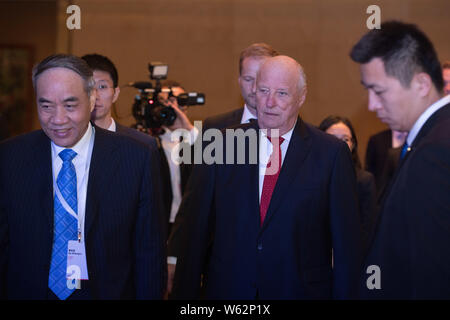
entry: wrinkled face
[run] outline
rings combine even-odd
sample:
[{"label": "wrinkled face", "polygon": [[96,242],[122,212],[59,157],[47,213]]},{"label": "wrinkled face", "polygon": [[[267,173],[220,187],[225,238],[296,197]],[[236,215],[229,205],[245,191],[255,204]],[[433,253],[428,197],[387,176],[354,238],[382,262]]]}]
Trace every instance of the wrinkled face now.
[{"label": "wrinkled face", "polygon": [[345,142],[349,147],[351,152],[353,149],[353,143],[351,131],[344,123],[340,122],[329,127],[326,131],[326,133],[330,134]]},{"label": "wrinkled face", "polygon": [[304,88],[300,88],[299,83],[300,76],[297,68],[285,68],[274,63],[262,66],[256,82],[256,99],[258,119],[258,124],[261,129],[280,129],[279,134],[282,135],[290,130],[293,126],[298,116],[299,110],[305,99],[306,91]]},{"label": "wrinkled face", "polygon": [[399,80],[386,74],[383,61],[379,58],[373,58],[371,61],[360,66],[361,78],[362,85],[368,90],[368,109],[373,112],[377,112],[377,117],[384,123],[388,124],[391,129],[399,131],[409,131],[415,122],[414,113],[410,112],[418,101],[413,85],[408,88],[403,87]]},{"label": "wrinkled face", "polygon": [[95,102],[95,107],[92,113],[92,119],[95,120],[103,119],[106,117],[111,116],[111,108],[113,104],[117,99],[119,95],[120,90],[118,87],[114,89],[113,81],[109,73],[104,71],[96,70],[93,73],[94,80],[97,93],[97,98]]},{"label": "wrinkled face", "polygon": [[446,68],[444,69],[443,70],[444,88],[444,94],[446,95],[450,94],[450,68]]},{"label": "wrinkled face", "polygon": [[257,74],[261,65],[268,57],[246,57],[242,62],[242,66],[241,73],[238,79],[238,81],[241,91],[242,96],[248,108],[256,113],[256,98],[254,88],[255,83]]},{"label": "wrinkled face", "polygon": [[90,98],[84,88],[84,81],[78,74],[71,70],[64,68],[52,68],[41,73],[36,82],[36,92],[38,116],[43,130],[50,139],[58,146],[69,148],[74,146],[82,137],[86,131],[95,102],[96,96],[93,91]]}]

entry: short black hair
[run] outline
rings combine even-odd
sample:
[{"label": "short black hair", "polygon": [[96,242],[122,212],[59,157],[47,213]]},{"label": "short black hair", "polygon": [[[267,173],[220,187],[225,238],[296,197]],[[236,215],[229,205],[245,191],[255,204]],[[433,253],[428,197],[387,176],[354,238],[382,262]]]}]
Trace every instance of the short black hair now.
[{"label": "short black hair", "polygon": [[92,70],[93,71],[97,70],[106,72],[110,75],[113,82],[113,84],[114,88],[118,87],[118,74],[117,70],[115,66],[111,60],[105,56],[99,54],[93,53],[95,54],[89,54],[82,56],[82,59],[86,61],[89,66]]},{"label": "short black hair", "polygon": [[351,133],[352,137],[351,137],[353,144],[353,149],[351,150],[352,158],[355,167],[360,169],[362,168],[360,159],[359,159],[357,146],[358,148],[358,143],[355,131],[349,119],[348,118],[336,115],[330,115],[322,121],[318,127],[321,131],[325,132],[332,126],[339,123],[342,123],[348,127]]},{"label": "short black hair", "polygon": [[383,61],[386,74],[397,78],[405,88],[408,88],[414,75],[419,72],[423,72],[429,75],[436,89],[441,92],[444,85],[441,66],[436,52],[432,43],[424,33],[415,24],[409,24],[397,21],[388,21],[381,24],[380,29],[373,29],[367,33],[355,44],[350,53],[350,56],[353,61],[364,64],[369,62],[374,58],[379,58]]}]

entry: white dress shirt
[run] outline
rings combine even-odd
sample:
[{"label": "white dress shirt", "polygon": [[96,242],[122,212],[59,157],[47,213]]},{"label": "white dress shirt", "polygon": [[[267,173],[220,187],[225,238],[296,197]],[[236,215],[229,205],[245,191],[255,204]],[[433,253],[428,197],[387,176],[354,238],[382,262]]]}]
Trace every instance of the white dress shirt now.
[{"label": "white dress shirt", "polygon": [[[83,136],[71,149],[77,153],[72,162],[75,168],[77,179],[77,204],[78,210],[77,214],[79,231],[81,231],[81,240],[84,241],[84,222],[86,206],[87,190],[89,172],[93,146],[93,142],[95,137],[95,130],[89,122],[86,132]],[[57,177],[62,167],[63,162],[59,155],[62,150],[67,149],[54,144],[52,140],[51,145],[53,179],[55,186]],[[55,189],[54,191],[54,197],[55,195]]]},{"label": "white dress shirt", "polygon": [[109,131],[116,132],[116,124],[113,118],[111,118],[111,123],[109,127],[106,129]]},{"label": "white dress shirt", "polygon": [[[259,130],[259,140],[260,144],[259,153],[259,199],[261,202],[261,197],[267,164],[271,155],[273,151],[273,146],[268,138],[265,130]],[[285,140],[280,145],[282,156],[281,161],[282,161],[281,165],[283,165],[284,161],[288,148],[296,123],[294,125],[288,132],[281,136]]]},{"label": "white dress shirt", "polygon": [[249,123],[251,119],[256,119],[257,117],[252,114],[249,110],[249,109],[245,103],[244,108],[244,109],[241,120],[241,124]]},{"label": "white dress shirt", "polygon": [[[160,135],[161,143],[169,166],[171,183],[172,197],[172,201],[169,222],[172,223],[175,221],[175,218],[182,200],[181,186],[180,159],[174,156],[173,152],[180,142],[179,135],[171,135],[174,133],[166,127],[163,127],[165,131],[164,134]],[[188,143],[192,145],[196,139],[199,133],[198,129],[194,126],[189,133],[189,139]]]}]

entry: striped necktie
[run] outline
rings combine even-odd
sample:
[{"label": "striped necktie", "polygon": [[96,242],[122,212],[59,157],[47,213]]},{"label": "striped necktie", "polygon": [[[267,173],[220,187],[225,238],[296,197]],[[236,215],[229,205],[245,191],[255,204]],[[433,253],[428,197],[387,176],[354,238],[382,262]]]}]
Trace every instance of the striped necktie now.
[{"label": "striped necktie", "polygon": [[[77,219],[67,212],[62,205],[60,200],[55,193],[54,204],[54,235],[51,262],[48,285],[59,299],[64,300],[68,298],[75,289],[68,289],[67,282],[66,272],[67,264],[67,256],[68,240],[77,240]],[[70,149],[65,149],[58,154],[63,161],[62,167],[58,175],[56,182],[62,196],[69,206],[77,213],[77,181],[76,172],[72,160],[78,154]]]}]

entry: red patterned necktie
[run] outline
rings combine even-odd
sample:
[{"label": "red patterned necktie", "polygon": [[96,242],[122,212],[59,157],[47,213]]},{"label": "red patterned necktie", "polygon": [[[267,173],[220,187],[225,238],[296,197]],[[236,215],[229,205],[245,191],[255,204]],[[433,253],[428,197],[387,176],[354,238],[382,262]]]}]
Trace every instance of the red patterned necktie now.
[{"label": "red patterned necktie", "polygon": [[[273,138],[267,137],[272,144],[273,150],[266,168],[266,173],[264,177],[263,186],[260,203],[260,221],[261,225],[263,224],[270,202],[281,168],[282,160],[281,145],[285,139],[281,137]],[[278,166],[272,168],[272,160],[278,160]],[[274,148],[279,147],[276,149]]]}]

